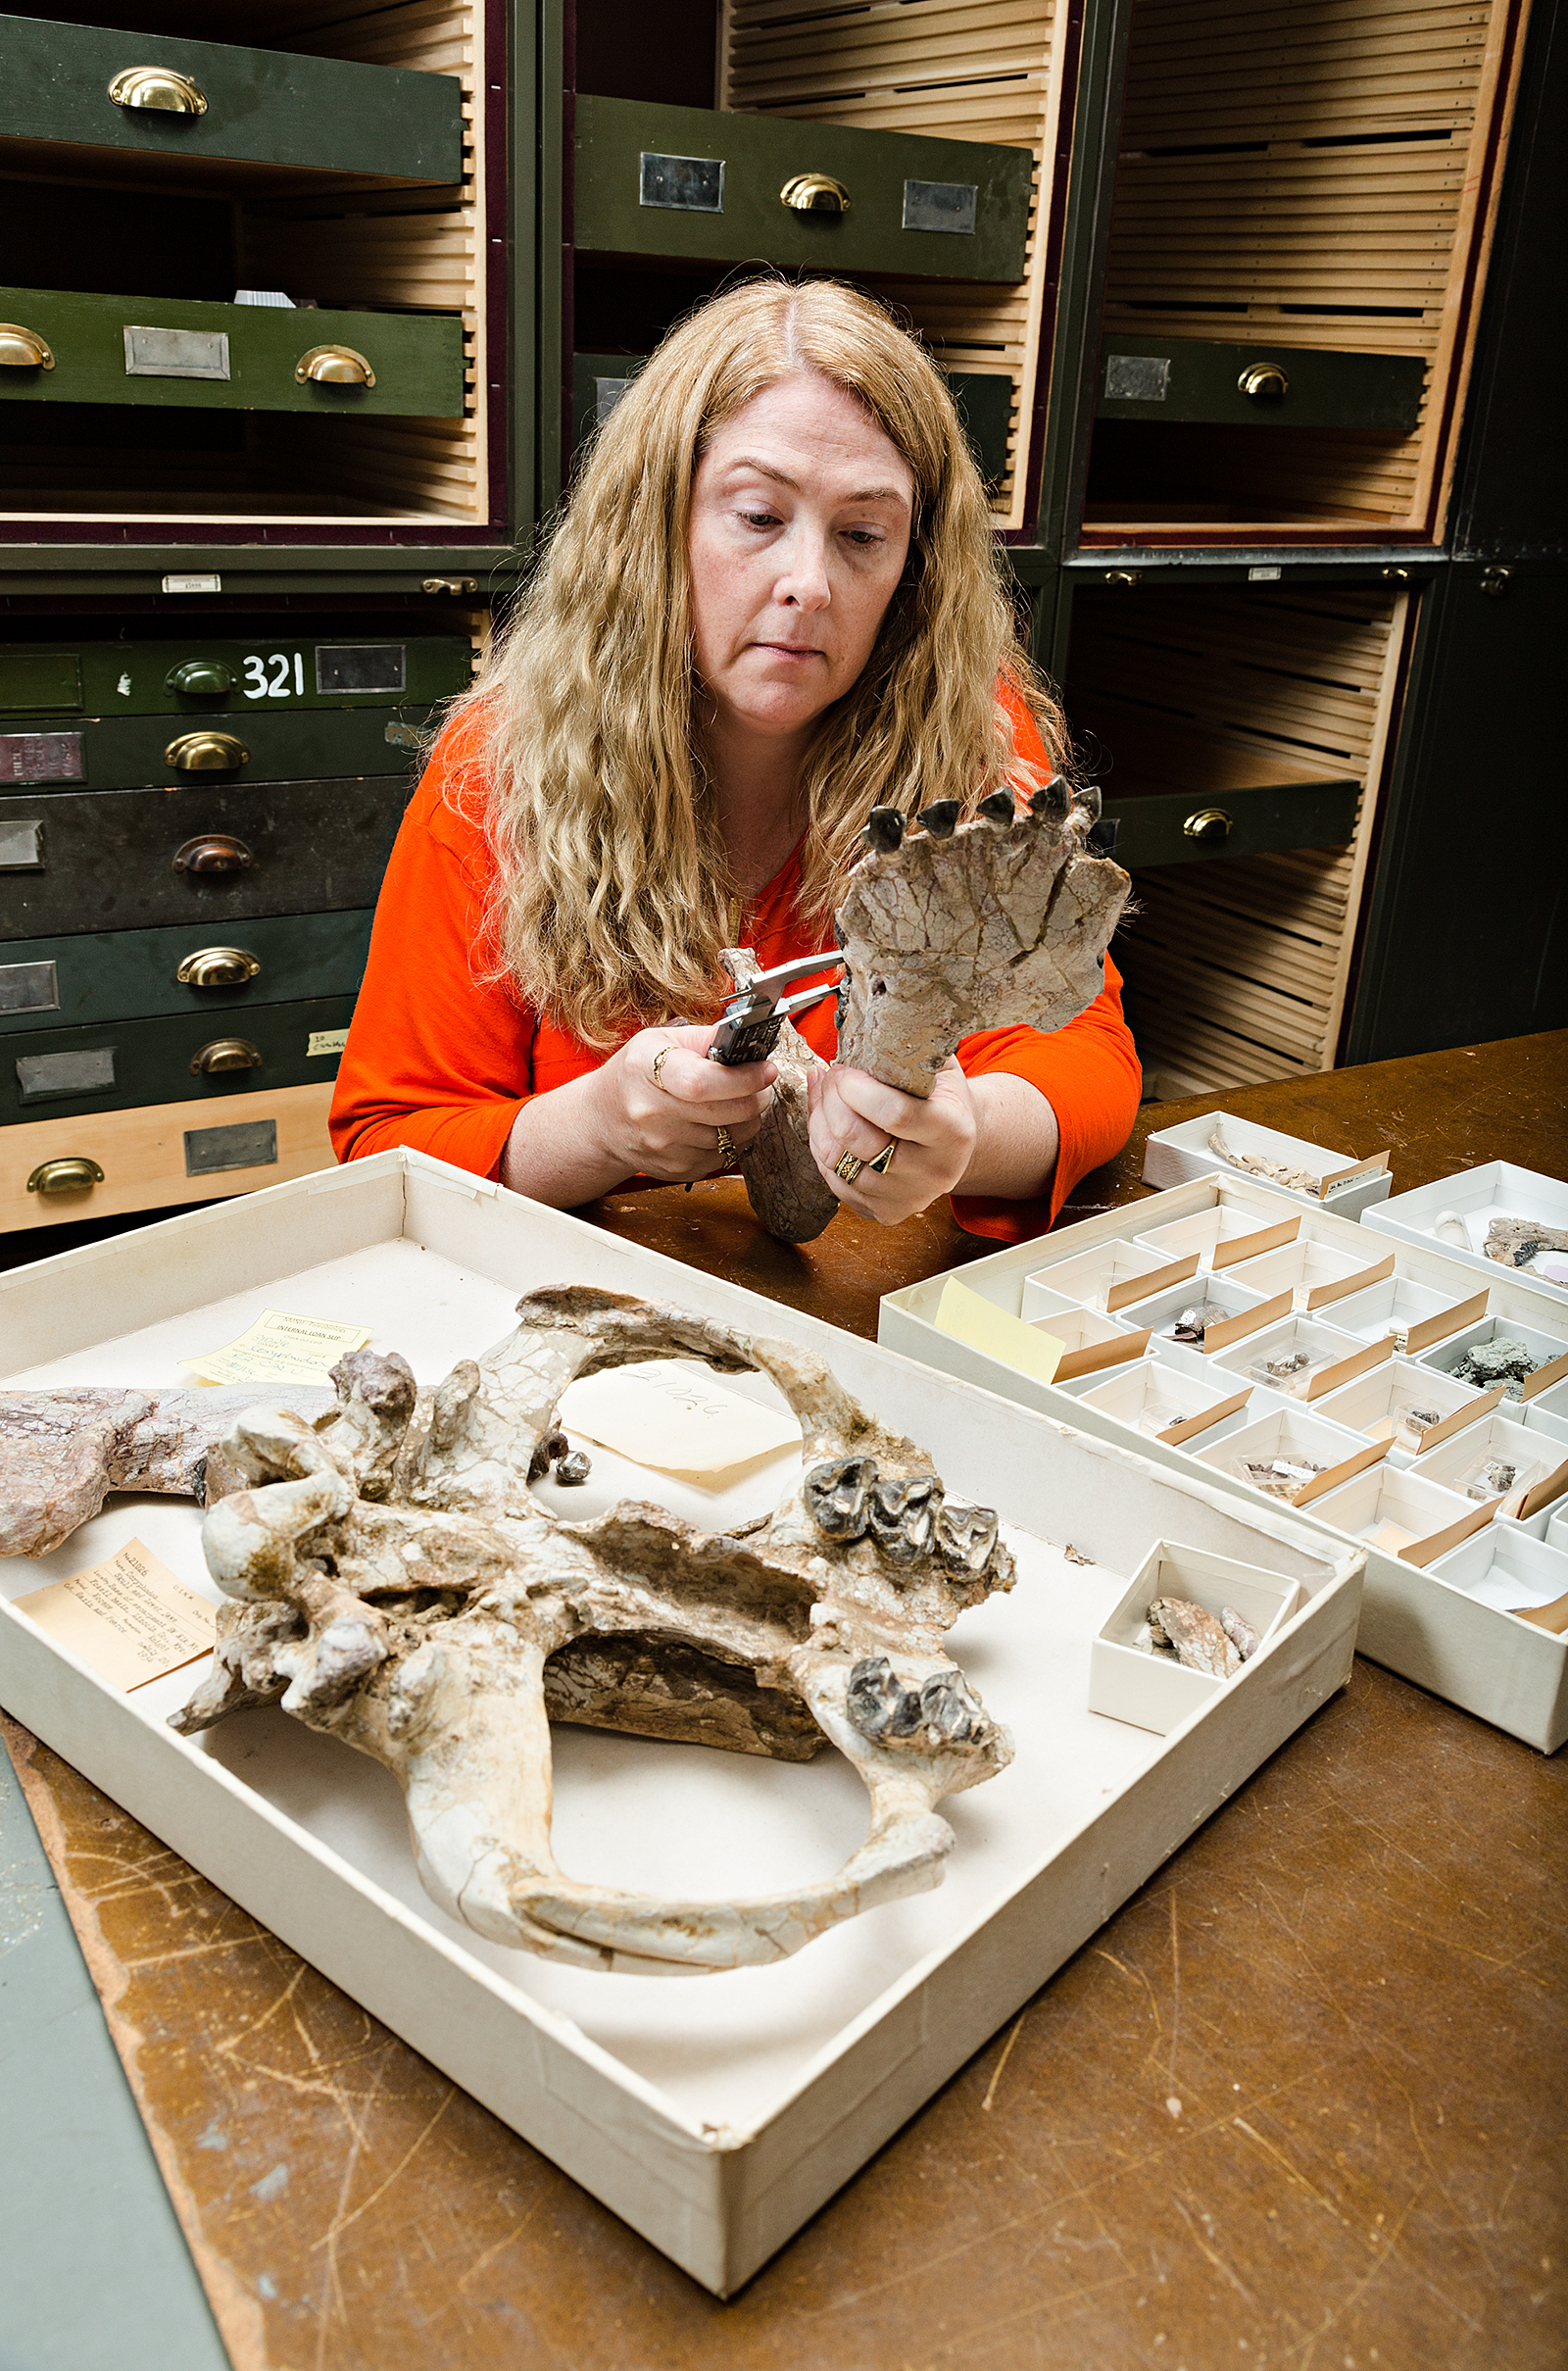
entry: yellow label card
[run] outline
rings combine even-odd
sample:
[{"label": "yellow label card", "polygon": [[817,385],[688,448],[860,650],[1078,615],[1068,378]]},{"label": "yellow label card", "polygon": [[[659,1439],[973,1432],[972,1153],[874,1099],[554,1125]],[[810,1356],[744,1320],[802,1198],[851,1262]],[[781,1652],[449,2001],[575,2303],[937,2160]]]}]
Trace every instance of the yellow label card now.
[{"label": "yellow label card", "polygon": [[329,1384],[329,1368],[343,1356],[367,1345],[372,1329],[330,1320],[268,1309],[230,1343],[212,1353],[179,1360],[201,1380],[210,1383],[295,1383]]},{"label": "yellow label card", "polygon": [[1066,1345],[1048,1333],[1004,1310],[951,1276],[945,1284],[935,1322],[942,1331],[1047,1384],[1054,1380]]},{"label": "yellow label card", "polygon": [[335,1029],[312,1031],[308,1033],[307,1059],[339,1056],[345,1051],[348,1034],[347,1027]]},{"label": "yellow label card", "polygon": [[128,1693],[210,1653],[216,1644],[217,1606],[184,1586],[139,1540],[132,1540],[102,1563],[15,1601],[18,1609],[114,1685]]},{"label": "yellow label card", "polygon": [[801,1443],[800,1425],[788,1410],[766,1408],[726,1390],[710,1377],[693,1375],[666,1361],[649,1361],[610,1370],[573,1382],[561,1397],[558,1419],[568,1433],[579,1433],[639,1464],[698,1478],[710,1486],[720,1473]]}]

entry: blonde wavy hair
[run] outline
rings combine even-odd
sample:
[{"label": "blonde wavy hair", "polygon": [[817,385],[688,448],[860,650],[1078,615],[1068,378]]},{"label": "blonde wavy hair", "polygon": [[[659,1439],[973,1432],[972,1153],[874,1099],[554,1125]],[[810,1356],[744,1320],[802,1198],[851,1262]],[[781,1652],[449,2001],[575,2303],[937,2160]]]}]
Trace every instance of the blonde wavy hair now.
[{"label": "blonde wavy hair", "polygon": [[906,459],[915,483],[910,556],[861,677],[819,720],[803,766],[802,920],[825,925],[875,804],[912,813],[942,797],[973,803],[1008,780],[1031,782],[997,687],[1004,682],[1038,721],[1048,754],[1062,764],[1067,744],[1060,713],[1020,650],[988,517],[986,495],[944,379],[920,347],[876,302],[841,283],[758,280],[712,299],[668,334],[603,424],[546,556],[465,708],[473,717],[467,783],[478,790],[497,871],[487,933],[497,977],[513,976],[529,1004],[587,1045],[609,1049],[638,1025],[714,1013],[726,989],[718,953],[732,936],[735,896],[701,744],[701,686],[694,678],[687,533],[693,471],[714,429],[777,381],[814,371],[857,396]]}]

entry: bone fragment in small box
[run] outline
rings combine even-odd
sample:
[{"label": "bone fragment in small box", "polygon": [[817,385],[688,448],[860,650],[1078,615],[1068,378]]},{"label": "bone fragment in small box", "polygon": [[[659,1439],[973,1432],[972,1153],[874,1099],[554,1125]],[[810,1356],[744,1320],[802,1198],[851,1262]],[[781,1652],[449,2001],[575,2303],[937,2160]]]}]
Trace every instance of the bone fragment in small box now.
[{"label": "bone fragment in small box", "polygon": [[1309,1402],[1357,1378],[1394,1356],[1394,1338],[1386,1336],[1379,1341],[1308,1375],[1304,1398]]},{"label": "bone fragment in small box", "polygon": [[1308,1290],[1304,1309],[1309,1312],[1387,1280],[1394,1273],[1396,1255],[1392,1249],[1385,1258],[1362,1269],[1341,1278],[1331,1279]]}]

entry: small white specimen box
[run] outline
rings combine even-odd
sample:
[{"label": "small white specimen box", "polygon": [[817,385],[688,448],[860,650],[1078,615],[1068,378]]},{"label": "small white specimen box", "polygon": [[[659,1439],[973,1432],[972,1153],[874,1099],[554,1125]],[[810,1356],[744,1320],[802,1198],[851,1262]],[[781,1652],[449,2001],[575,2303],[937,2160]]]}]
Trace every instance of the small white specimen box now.
[{"label": "small white specimen box", "polygon": [[1219,1364],[1252,1382],[1296,1400],[1314,1400],[1394,1356],[1391,1340],[1363,1346],[1323,1321],[1296,1317],[1252,1335],[1220,1355]]},{"label": "small white specimen box", "polygon": [[1402,1561],[1425,1568],[1448,1549],[1489,1522],[1497,1510],[1495,1500],[1480,1506],[1438,1484],[1383,1465],[1362,1472],[1318,1500],[1314,1511],[1339,1529]]},{"label": "small white specimen box", "polygon": [[1430,1569],[1435,1577],[1480,1602],[1511,1614],[1518,1607],[1551,1605],[1568,1595],[1568,1555],[1544,1541],[1535,1539],[1512,1524],[1495,1523],[1441,1557]]},{"label": "small white specimen box", "polygon": [[[1263,1650],[1298,1607],[1299,1590],[1217,1556],[1162,1540],[1156,1543],[1124,1597],[1096,1636],[1091,1651],[1089,1704],[1091,1712],[1166,1735],[1219,1695],[1240,1686],[1259,1665]],[[1258,1634],[1259,1647],[1229,1679],[1194,1669],[1139,1641],[1148,1641],[1148,1607],[1160,1597],[1184,1599],[1217,1617],[1230,1607]]]},{"label": "small white specimen box", "polygon": [[[1195,1453],[1200,1463],[1233,1475],[1262,1495],[1283,1503],[1304,1506],[1387,1457],[1388,1443],[1371,1443],[1348,1429],[1289,1406],[1230,1433],[1223,1441],[1195,1443]],[[1263,1470],[1278,1467],[1277,1476]]]},{"label": "small white specimen box", "polygon": [[1175,1327],[1186,1310],[1207,1304],[1226,1313],[1206,1326],[1201,1341],[1184,1342],[1177,1347],[1191,1352],[1199,1362],[1273,1321],[1288,1309],[1288,1297],[1277,1296],[1270,1302],[1227,1274],[1199,1276],[1188,1283],[1168,1289],[1131,1307],[1123,1312],[1124,1321],[1148,1329],[1152,1339],[1162,1345],[1176,1342]]},{"label": "small white specimen box", "polygon": [[[165,1726],[192,1687],[189,1669],[122,1694],[9,1602],[100,1563],[133,1537],[211,1602],[195,1503],[119,1495],[49,1556],[0,1562],[0,1696],[8,1709],[364,2005],[709,2287],[732,2292],[880,2147],[1349,1674],[1362,1553],[1290,1511],[1244,1499],[1147,1441],[1141,1455],[1075,1426],[1076,1404],[1051,1387],[1064,1425],[413,1152],[397,1151],[0,1273],[0,1335],[12,1387],[183,1383],[179,1359],[234,1338],[266,1308],[373,1326],[372,1349],[403,1351],[425,1385],[509,1333],[519,1294],[566,1282],[647,1297],[813,1352],[888,1426],[931,1447],[950,1490],[999,1510],[1019,1568],[1016,1588],[959,1615],[951,1652],[993,1716],[1012,1728],[1016,1759],[988,1785],[947,1803],[956,1841],[941,1890],[871,1909],[777,1964],[686,1981],[589,1972],[490,1943],[447,1916],[419,1886],[399,1790],[375,1763],[268,1705],[187,1739]],[[865,1834],[864,1790],[832,1749],[801,1765],[570,1727],[554,1731],[558,1848],[567,1866],[633,1889],[732,1899],[828,1867]],[[1175,1538],[1306,1596],[1254,1672],[1165,1740],[1090,1713],[1091,1642],[1157,1540]],[[697,1488],[596,1451],[590,1485],[695,1509]],[[745,1373],[724,1386],[773,1408],[772,1388]],[[745,1514],[711,1493],[704,1524],[725,1528]],[[1070,1529],[1078,1562],[1045,1536]]]},{"label": "small white specimen box", "polygon": [[1308,1239],[1300,1240],[1239,1264],[1232,1271],[1236,1279],[1268,1300],[1283,1290],[1290,1292],[1293,1310],[1310,1314],[1393,1276],[1396,1258],[1392,1251],[1368,1258],[1364,1245],[1348,1250]]},{"label": "small white specimen box", "polygon": [[1143,1357],[1149,1341],[1148,1330],[1088,1310],[1069,1307],[1063,1311],[1051,1311],[1027,1320],[1064,1347],[1056,1372],[1061,1381]]},{"label": "small white specimen box", "polygon": [[1299,1213],[1264,1223],[1253,1210],[1218,1201],[1212,1208],[1157,1227],[1137,1230],[1133,1239],[1169,1260],[1198,1253],[1200,1272],[1216,1272],[1299,1239],[1304,1221]]},{"label": "small white specimen box", "polygon": [[1448,1292],[1413,1283],[1396,1272],[1380,1283],[1334,1301],[1331,1321],[1335,1326],[1367,1342],[1391,1336],[1396,1353],[1414,1357],[1465,1327],[1482,1321],[1488,1313],[1485,1290],[1456,1301]]},{"label": "small white specimen box", "polygon": [[[1301,1206],[1326,1209],[1345,1218],[1357,1218],[1369,1204],[1389,1197],[1392,1182],[1386,1149],[1357,1159],[1223,1112],[1213,1112],[1181,1122],[1148,1136],[1142,1174],[1146,1184],[1164,1190],[1230,1167],[1253,1184]],[[1250,1154],[1275,1165],[1303,1172],[1314,1181],[1310,1191],[1289,1187],[1250,1170],[1235,1169],[1211,1145],[1217,1130],[1231,1156]]]},{"label": "small white specimen box", "polygon": [[1115,1314],[1164,1289],[1184,1283],[1196,1274],[1199,1263],[1197,1252],[1161,1260],[1142,1246],[1120,1240],[1073,1254],[1041,1267],[1027,1281],[1023,1312],[1026,1319],[1035,1313],[1029,1304],[1029,1288],[1036,1287],[1100,1313]]},{"label": "small white specimen box", "polygon": [[1424,1451],[1493,1413],[1502,1400],[1500,1385],[1485,1393],[1397,1354],[1368,1373],[1319,1398],[1314,1407],[1322,1417],[1390,1445],[1390,1461],[1396,1467],[1407,1467]]},{"label": "small white specimen box", "polygon": [[1547,1545],[1568,1554],[1568,1509],[1549,1512],[1544,1537]]},{"label": "small white specimen box", "polygon": [[1213,1438],[1243,1423],[1251,1394],[1248,1387],[1228,1389],[1147,1357],[1134,1364],[1119,1367],[1103,1377],[1091,1377],[1077,1387],[1076,1396],[1121,1419],[1138,1432],[1170,1444]]},{"label": "small white specimen box", "polygon": [[[1520,1269],[1489,1259],[1483,1249],[1494,1217],[1541,1221],[1555,1232],[1568,1232],[1568,1183],[1502,1161],[1495,1161],[1387,1199],[1365,1220],[1371,1227],[1445,1255],[1491,1277],[1517,1277],[1561,1303],[1568,1302],[1568,1286],[1547,1277],[1542,1271],[1552,1266],[1568,1270],[1568,1252],[1542,1251]],[[1460,1217],[1468,1240],[1462,1246],[1435,1233],[1437,1219],[1449,1211]]]},{"label": "small white specimen box", "polygon": [[1501,1411],[1523,1421],[1529,1403],[1568,1378],[1568,1335],[1550,1333],[1517,1319],[1494,1314],[1464,1328],[1420,1355],[1420,1363],[1449,1375],[1471,1350],[1502,1341],[1521,1342],[1535,1364],[1533,1371],[1511,1384],[1505,1383]]},{"label": "small white specimen box", "polygon": [[1533,1396],[1525,1405],[1526,1420],[1532,1430],[1538,1429],[1553,1439],[1568,1442],[1568,1382],[1552,1385]]},{"label": "small white specimen box", "polygon": [[[1490,1499],[1500,1501],[1499,1512],[1531,1516],[1568,1491],[1568,1446],[1505,1419],[1499,1411],[1424,1452],[1408,1469],[1412,1476],[1434,1481],[1479,1505]],[[1546,1498],[1539,1496],[1539,1486],[1548,1482],[1554,1484]]]}]

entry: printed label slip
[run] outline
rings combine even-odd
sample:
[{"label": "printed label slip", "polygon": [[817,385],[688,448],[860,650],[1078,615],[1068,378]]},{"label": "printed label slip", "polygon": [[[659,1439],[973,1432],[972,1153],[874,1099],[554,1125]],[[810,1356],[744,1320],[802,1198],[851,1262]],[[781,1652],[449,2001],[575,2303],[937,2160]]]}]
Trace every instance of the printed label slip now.
[{"label": "printed label slip", "polygon": [[201,1381],[214,1384],[281,1383],[329,1384],[329,1369],[345,1355],[362,1348],[370,1340],[370,1328],[268,1309],[231,1342],[214,1352],[178,1360]]},{"label": "printed label slip", "polygon": [[17,1608],[115,1686],[130,1692],[212,1652],[216,1642],[217,1607],[182,1584],[140,1541],[132,1539],[103,1562],[69,1579],[53,1583],[15,1601]]}]

